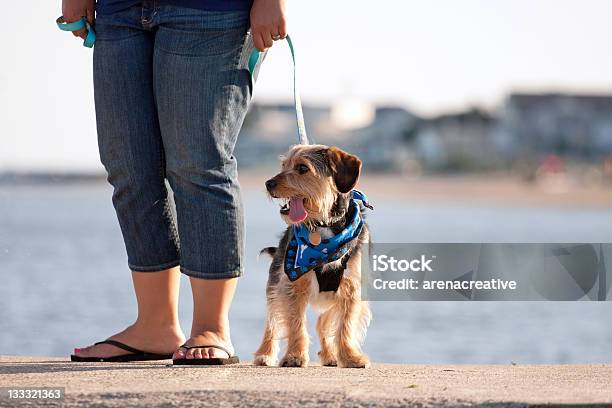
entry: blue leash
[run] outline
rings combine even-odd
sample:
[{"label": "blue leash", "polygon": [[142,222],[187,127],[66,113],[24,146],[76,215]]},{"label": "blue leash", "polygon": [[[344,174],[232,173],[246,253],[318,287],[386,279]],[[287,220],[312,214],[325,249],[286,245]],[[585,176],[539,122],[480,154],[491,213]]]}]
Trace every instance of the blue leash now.
[{"label": "blue leash", "polygon": [[[307,135],[301,99],[298,86],[296,71],[296,62],[294,46],[290,36],[287,35],[286,39],[289,46],[293,63],[293,81],[294,101],[299,139],[299,144],[309,144],[309,140]],[[64,17],[60,16],[56,21],[58,28],[63,31],[77,31],[83,29],[87,29],[87,35],[84,41],[83,45],[88,48],[92,48],[96,40],[95,30],[84,17],[74,22],[65,22]],[[261,52],[254,48],[249,58],[248,67],[250,73],[252,76],[261,56]]]},{"label": "blue leash", "polygon": [[96,40],[96,37],[94,29],[84,17],[74,22],[65,22],[64,17],[60,16],[56,21],[58,28],[63,31],[77,31],[83,29],[87,29],[87,35],[84,41],[83,46],[88,48],[92,48]]},{"label": "blue leash", "polygon": [[[302,105],[301,99],[299,91],[296,70],[296,62],[294,46],[292,41],[289,35],[287,35],[286,39],[290,49],[293,63],[293,83],[294,101],[299,140],[299,144],[309,144],[309,141],[306,130]],[[261,55],[260,51],[254,48],[250,56],[248,67],[252,76]]]}]

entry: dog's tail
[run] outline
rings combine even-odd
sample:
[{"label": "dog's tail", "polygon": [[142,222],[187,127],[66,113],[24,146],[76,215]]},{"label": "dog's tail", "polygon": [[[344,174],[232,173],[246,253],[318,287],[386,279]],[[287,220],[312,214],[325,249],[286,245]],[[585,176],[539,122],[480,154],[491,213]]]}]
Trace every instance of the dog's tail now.
[{"label": "dog's tail", "polygon": [[260,256],[264,254],[266,254],[270,256],[272,258],[274,258],[275,254],[277,253],[278,249],[277,247],[265,247],[267,248],[263,248],[259,253]]}]

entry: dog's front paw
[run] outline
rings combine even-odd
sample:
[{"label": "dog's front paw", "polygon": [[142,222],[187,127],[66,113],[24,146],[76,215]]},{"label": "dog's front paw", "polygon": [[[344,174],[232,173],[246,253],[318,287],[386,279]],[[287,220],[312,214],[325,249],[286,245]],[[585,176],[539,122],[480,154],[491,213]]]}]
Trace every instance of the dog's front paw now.
[{"label": "dog's front paw", "polygon": [[321,351],[319,351],[318,354],[320,362],[322,366],[330,366],[334,367],[338,365],[336,360],[334,356],[329,353],[324,353]]},{"label": "dog's front paw", "polygon": [[368,358],[364,353],[359,355],[355,355],[346,357],[338,360],[338,366],[345,368],[366,368],[370,367],[370,362]]},{"label": "dog's front paw", "polygon": [[276,362],[275,363],[275,358],[269,355],[257,355],[254,357],[253,364],[256,366],[274,366]]},{"label": "dog's front paw", "polygon": [[308,356],[303,356],[285,355],[281,360],[279,364],[279,366],[284,367],[305,367],[308,365],[309,361]]}]

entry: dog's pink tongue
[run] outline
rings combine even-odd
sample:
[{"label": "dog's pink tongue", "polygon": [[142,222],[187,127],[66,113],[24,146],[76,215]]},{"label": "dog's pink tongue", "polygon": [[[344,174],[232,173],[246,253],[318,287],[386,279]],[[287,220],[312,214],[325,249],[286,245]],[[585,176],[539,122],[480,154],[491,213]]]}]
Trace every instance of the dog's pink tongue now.
[{"label": "dog's pink tongue", "polygon": [[298,223],[303,221],[307,217],[307,213],[304,207],[303,203],[303,199],[299,198],[291,198],[289,205],[289,217],[293,222]]}]

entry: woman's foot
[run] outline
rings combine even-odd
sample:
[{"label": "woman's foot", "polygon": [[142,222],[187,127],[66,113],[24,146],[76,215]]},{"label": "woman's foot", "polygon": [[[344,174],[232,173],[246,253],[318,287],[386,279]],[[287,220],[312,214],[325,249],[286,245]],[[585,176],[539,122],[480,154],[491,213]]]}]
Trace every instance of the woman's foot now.
[{"label": "woman's foot", "polygon": [[228,350],[232,354],[229,355],[221,349],[213,348],[194,348],[188,349],[180,348],[174,352],[173,359],[195,359],[218,358],[226,358],[234,356],[234,349],[229,334],[226,334],[219,331],[203,331],[202,333],[193,336],[184,344],[188,346],[207,345],[213,345],[220,346]]},{"label": "woman's foot", "polygon": [[[123,343],[132,347],[150,353],[171,355],[185,340],[185,336],[177,325],[142,324],[137,322],[120,332],[108,338]],[[74,354],[80,357],[96,357],[105,358],[128,354],[129,352],[109,344],[101,344],[82,348],[75,348]]]},{"label": "woman's foot", "polygon": [[185,343],[187,346],[214,345],[226,348],[232,354],[229,356],[222,350],[214,348],[195,348],[191,349],[179,348],[173,355],[173,360],[188,359],[227,358],[234,356],[234,349],[230,339],[229,310],[236,286],[237,278],[227,279],[209,280],[190,278],[194,304],[193,320],[190,339]]},{"label": "woman's foot", "polygon": [[[178,299],[180,283],[180,272],[178,266],[157,272],[132,272],[132,276],[138,305],[138,317],[135,323],[123,331],[108,338],[117,341],[144,352],[159,354],[172,354],[185,338],[178,321]],[[100,344],[74,350],[74,354],[80,357],[94,357],[105,358],[128,354],[129,352],[109,344]]]}]

